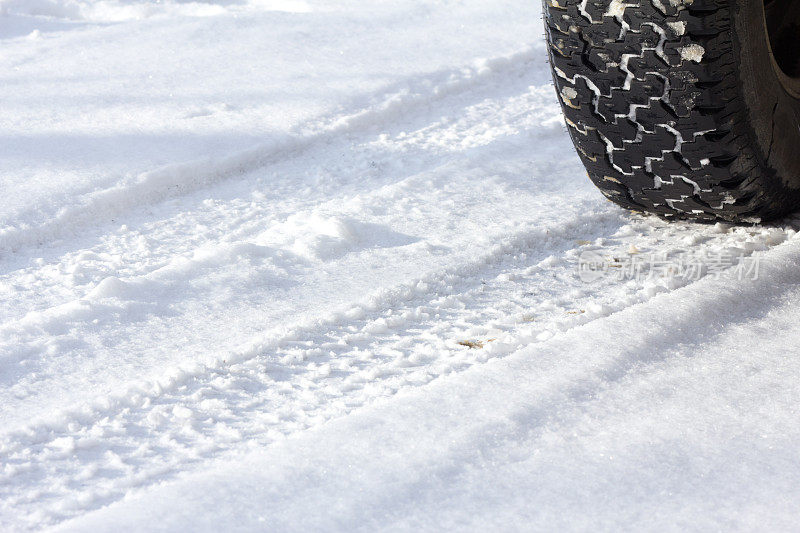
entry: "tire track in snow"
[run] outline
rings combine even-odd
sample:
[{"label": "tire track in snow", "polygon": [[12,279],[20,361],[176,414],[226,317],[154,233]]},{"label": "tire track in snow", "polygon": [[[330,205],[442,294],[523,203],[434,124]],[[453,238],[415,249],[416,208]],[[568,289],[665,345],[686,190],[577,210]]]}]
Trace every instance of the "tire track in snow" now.
[{"label": "tire track in snow", "polygon": [[[650,227],[651,235],[636,243],[639,248],[676,252],[687,245],[674,237],[663,242],[667,227],[648,219],[626,225],[617,211],[579,217],[570,227],[525,232],[503,243],[471,263],[373,296],[366,302],[276,336],[253,340],[249,347],[206,364],[176,369],[158,382],[137,384],[121,395],[78,412],[62,413],[52,419],[4,436],[0,450],[4,467],[0,486],[31,487],[30,497],[0,492],[8,512],[27,514],[29,525],[60,520],[119,498],[126,491],[190,468],[193,463],[245,445],[262,445],[344,414],[404,388],[422,385],[433,379],[515,351],[526,344],[540,342],[646,300],[661,292],[689,285],[695,280],[665,279],[662,284],[625,292],[614,279],[588,286],[582,296],[576,297],[571,311],[556,306],[537,317],[510,316],[542,305],[547,295],[519,296],[526,287],[542,287],[543,280],[552,278],[552,294],[563,294],[573,283],[575,260],[584,247],[575,248],[569,243],[594,227],[593,237],[612,253],[623,253],[638,233]],[[734,245],[747,254],[768,249],[794,236],[794,229],[733,230],[711,226],[702,228],[698,252],[720,250]],[[461,340],[485,342],[483,349],[471,350],[457,343]],[[48,495],[32,491],[35,486],[50,486]],[[30,511],[44,499],[48,510]],[[85,472],[82,479],[70,478],[69,472]],[[560,257],[543,257],[554,250],[560,251]],[[508,302],[507,308],[496,309],[498,302]],[[160,435],[154,446],[153,434]]]},{"label": "tire track in snow", "polygon": [[[219,431],[230,433],[231,448],[247,439],[265,443],[308,426],[304,423],[297,425],[286,419],[297,407],[284,412],[277,406],[270,409],[257,405],[251,398],[256,389],[267,396],[300,393],[320,371],[305,372],[303,358],[284,368],[285,359],[297,358],[295,350],[308,338],[319,339],[324,347],[337,349],[338,341],[325,341],[326,336],[348,335],[351,330],[370,331],[384,310],[394,308],[415,315],[417,306],[431,300],[430,294],[438,289],[446,290],[450,283],[480,285],[486,270],[495,266],[507,256],[533,246],[543,255],[559,244],[563,247],[579,236],[585,236],[585,227],[598,227],[601,220],[620,225],[620,212],[607,212],[603,214],[578,218],[570,228],[536,229],[518,235],[468,264],[374,295],[364,303],[275,335],[253,340],[250,345],[236,353],[226,354],[207,364],[178,368],[157,382],[135,384],[123,394],[99,400],[95,405],[54,415],[48,422],[33,425],[5,435],[0,440],[0,463],[4,465],[0,482],[0,502],[9,509],[0,515],[12,516],[36,502],[39,508],[28,515],[28,524],[33,525],[71,516],[82,507],[69,508],[82,500],[93,508],[118,498],[130,486],[126,476],[113,476],[105,488],[101,474],[109,472],[102,465],[113,456],[118,465],[128,462],[134,465],[123,469],[130,475],[141,468],[142,472],[132,486],[151,482],[157,477],[189,467],[197,458],[215,455],[223,450],[207,449],[194,458],[185,456],[188,448],[165,436],[162,448],[137,460],[134,454],[153,437],[149,433],[167,421],[159,406],[172,405],[170,412],[182,413],[184,400],[196,405],[207,400],[229,414],[218,419],[229,423],[246,413],[260,423],[261,429],[243,435],[235,427],[228,429],[213,424],[211,430],[220,439]],[[78,471],[90,472],[95,492],[90,502],[80,495],[86,488],[87,480],[70,479],[65,469],[75,460],[82,464]],[[46,513],[41,510],[43,494],[38,494],[28,502],[22,487],[50,486],[52,507]],[[103,421],[109,422],[123,430],[123,442],[114,442]],[[365,384],[356,378],[348,386],[351,393],[361,389]],[[354,364],[354,371],[370,371],[362,361]],[[286,368],[290,374],[300,371],[300,377],[279,376]],[[276,423],[288,426],[282,431],[269,430]],[[14,493],[4,493],[2,487],[9,487],[13,477]],[[145,468],[153,459],[160,463],[156,468]],[[412,366],[426,365],[424,361],[414,362]],[[141,442],[133,446],[128,437]]]},{"label": "tire track in snow", "polygon": [[371,99],[379,101],[356,113],[318,121],[301,127],[299,134],[283,136],[268,143],[225,157],[212,160],[202,159],[168,166],[141,174],[132,180],[87,195],[83,203],[64,207],[49,220],[36,226],[13,226],[0,228],[0,251],[15,252],[24,247],[41,245],[102,221],[108,221],[133,209],[181,196],[295,156],[304,151],[325,143],[336,137],[365,131],[374,126],[393,121],[450,96],[466,92],[501,78],[532,72],[532,64],[540,60],[541,47],[538,43],[513,54],[480,61],[477,66],[445,70],[406,81]]},{"label": "tire track in snow", "polygon": [[[794,356],[773,340],[756,359],[733,343],[748,343],[747,335],[762,336],[762,328],[791,325],[791,297],[797,300],[799,248],[797,241],[770,252],[761,279],[740,284],[735,276],[708,279],[584,326],[490,366],[484,366],[412,393],[278,446],[214,465],[183,481],[147,491],[133,503],[71,522],[57,531],[82,531],[120,519],[127,528],[164,519],[173,529],[183,524],[167,504],[194,491],[193,482],[221,496],[220,513],[223,517],[260,504],[241,491],[229,499],[224,492],[227,483],[249,482],[248,475],[259,479],[251,485],[265,497],[256,517],[265,516],[269,528],[317,529],[331,523],[399,530],[413,529],[435,517],[440,525],[463,524],[463,509],[478,506],[489,519],[474,521],[483,529],[501,529],[525,507],[546,509],[542,516],[531,513],[533,523],[552,528],[579,507],[578,529],[601,520],[610,530],[630,527],[632,514],[609,508],[609,501],[628,501],[633,493],[633,516],[642,529],[652,528],[655,516],[678,529],[701,518],[713,530],[721,524],[754,524],[750,529],[764,529],[765,511],[780,503],[774,530],[792,530],[796,506],[796,425],[786,423],[793,410],[798,387],[784,378],[798,375]],[[577,482],[581,494],[553,503],[553,489],[573,491]],[[333,493],[345,504],[324,509],[314,503]],[[497,485],[492,503],[476,487]],[[727,495],[732,486],[736,493],[720,507],[719,493]],[[731,510],[744,503],[744,512],[731,519]],[[634,342],[620,341],[621,331]],[[587,471],[589,483],[581,483]]]},{"label": "tire track in snow", "polygon": [[[469,101],[479,100],[479,104],[470,104],[459,97],[439,105],[446,109],[446,117],[432,123],[423,116],[404,120],[391,126],[397,136],[368,134],[352,139],[341,139],[309,151],[292,160],[275,163],[264,177],[257,172],[241,181],[233,197],[225,195],[231,188],[226,184],[209,192],[211,200],[198,197],[126,220],[129,224],[104,233],[98,228],[96,243],[93,239],[72,240],[48,253],[49,260],[39,259],[33,264],[14,265],[13,259],[6,262],[7,274],[0,273],[0,288],[13,285],[22,288],[9,295],[7,308],[0,310],[0,331],[12,329],[20,319],[34,323],[57,307],[78,302],[107,277],[140,280],[170,262],[181,262],[214,245],[230,250],[231,246],[252,244],[260,235],[285,225],[287,221],[321,211],[336,213],[354,201],[364,201],[416,179],[419,186],[427,186],[420,176],[441,165],[442,151],[460,150],[458,161],[464,161],[462,173],[482,168],[494,175],[502,166],[484,164],[485,159],[497,156],[490,145],[508,149],[514,156],[527,150],[529,140],[513,143],[525,135],[543,139],[558,133],[556,127],[545,127],[560,117],[549,86],[528,86],[518,80],[515,84],[503,84],[509,92],[502,97],[484,98],[481,91],[468,94]],[[313,191],[294,197],[300,172],[319,177]],[[405,185],[403,197],[417,197],[417,190]],[[362,219],[362,214],[350,212],[350,218]],[[338,158],[331,169],[330,154]],[[78,272],[70,280],[63,275]],[[529,172],[524,165],[517,172]]]},{"label": "tire track in snow", "polygon": [[[279,313],[273,306],[262,313],[259,302],[276,298],[268,287],[275,281],[258,277],[274,269],[285,279],[310,280],[312,285],[326,277],[307,275],[320,262],[315,258],[286,261],[300,242],[314,247],[315,232],[327,239],[326,234],[306,223],[307,237],[292,230],[292,218],[313,218],[316,214],[346,228],[363,221],[414,236],[424,237],[433,219],[448,225],[439,206],[455,200],[461,211],[496,224],[482,206],[490,201],[521,213],[529,192],[547,192],[523,183],[532,168],[550,172],[549,165],[532,165],[516,154],[524,154],[531,141],[552,143],[546,136],[562,137],[556,127],[538,128],[544,119],[554,126],[550,86],[531,85],[527,75],[498,87],[494,85],[439,103],[445,115],[436,121],[423,121],[425,114],[393,124],[386,135],[369,134],[340,140],[271,168],[261,185],[240,179],[232,197],[219,193],[230,189],[227,183],[208,193],[214,202],[199,201],[200,196],[131,217],[132,230],[122,229],[107,234],[91,248],[79,249],[86,239],[68,242],[63,248],[78,248],[52,262],[35,264],[0,278],[0,286],[25,288],[8,300],[0,330],[0,379],[5,387],[6,411],[12,419],[6,427],[22,422],[28,404],[41,413],[54,403],[50,400],[83,383],[82,375],[95,376],[118,361],[132,369],[170,367],[171,361],[228,352],[235,344],[254,335],[275,317],[282,321],[303,314],[315,315],[320,311],[292,303]],[[229,316],[246,316],[225,340],[205,333],[208,325],[228,320],[223,310],[207,308],[217,299],[197,288],[208,284],[214,270],[234,270],[238,276],[226,276],[222,285],[241,287],[251,305],[241,305]],[[301,172],[324,177],[325,186],[299,201],[284,202],[293,193],[287,187],[296,177],[265,195],[251,196],[247,192],[278,181],[272,177]],[[445,254],[473,244],[465,242],[456,246],[402,248],[397,251],[411,261],[420,259],[432,269],[442,269]],[[366,251],[357,225],[355,242],[348,235],[338,243],[352,258]],[[399,220],[381,211],[397,202],[424,215]],[[290,240],[264,242],[260,236],[287,222],[281,230]],[[115,385],[100,384],[86,399],[116,390]],[[487,196],[477,197],[469,191],[499,187]],[[483,234],[502,238],[506,232],[486,229]],[[296,298],[297,294],[278,289],[279,297]],[[496,162],[498,148],[511,163]],[[366,272],[358,282],[372,287]],[[432,186],[434,190],[420,198],[418,192]],[[158,348],[175,345],[174,355]],[[318,291],[305,291],[310,297],[326,296]],[[452,239],[437,237],[434,243],[450,243]],[[335,285],[347,293],[348,281]],[[364,175],[351,169],[369,167]],[[507,186],[524,195],[508,194]],[[409,270],[403,279],[419,275]],[[115,373],[109,383],[119,384]]]}]

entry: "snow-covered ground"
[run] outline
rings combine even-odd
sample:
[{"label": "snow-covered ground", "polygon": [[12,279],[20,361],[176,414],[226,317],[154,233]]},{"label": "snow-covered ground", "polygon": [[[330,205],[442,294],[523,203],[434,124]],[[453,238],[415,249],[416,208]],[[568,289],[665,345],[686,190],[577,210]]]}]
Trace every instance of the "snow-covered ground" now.
[{"label": "snow-covered ground", "polygon": [[753,228],[672,223],[621,211],[590,185],[564,129],[549,75],[537,2],[469,0],[0,0],[0,430],[0,531],[71,531],[398,530],[792,529],[800,519],[800,316],[800,220]]}]

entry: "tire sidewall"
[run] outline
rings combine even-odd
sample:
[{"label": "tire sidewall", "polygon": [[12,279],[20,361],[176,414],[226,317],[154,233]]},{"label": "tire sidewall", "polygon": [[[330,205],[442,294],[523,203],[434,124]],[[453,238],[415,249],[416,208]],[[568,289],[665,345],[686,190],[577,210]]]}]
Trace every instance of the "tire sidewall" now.
[{"label": "tire sidewall", "polygon": [[771,51],[766,29],[763,0],[735,0],[732,11],[736,47],[735,54],[739,61],[741,96],[747,109],[756,144],[757,154],[767,169],[774,171],[773,178],[779,176],[784,187],[800,192],[800,103],[800,99],[790,93],[780,75]]}]

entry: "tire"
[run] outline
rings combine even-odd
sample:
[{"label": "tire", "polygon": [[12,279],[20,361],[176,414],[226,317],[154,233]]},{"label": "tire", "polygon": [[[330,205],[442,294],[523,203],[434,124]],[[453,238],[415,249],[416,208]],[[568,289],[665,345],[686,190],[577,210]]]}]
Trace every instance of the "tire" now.
[{"label": "tire", "polygon": [[800,208],[800,0],[545,0],[545,23],[554,78],[572,140],[593,182],[613,201],[626,208],[673,218],[756,223],[773,219]]}]

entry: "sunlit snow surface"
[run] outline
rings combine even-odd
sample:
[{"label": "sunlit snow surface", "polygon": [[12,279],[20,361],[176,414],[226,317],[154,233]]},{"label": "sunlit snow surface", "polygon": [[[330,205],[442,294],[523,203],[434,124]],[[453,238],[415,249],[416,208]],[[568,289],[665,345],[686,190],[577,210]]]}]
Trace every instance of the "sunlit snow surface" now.
[{"label": "sunlit snow surface", "polygon": [[[327,530],[792,529],[800,507],[800,366],[796,303],[800,298],[800,246],[795,219],[764,227],[673,224],[620,211],[590,185],[564,129],[547,67],[538,3],[518,0],[272,1],[0,0],[0,530],[141,531]],[[579,261],[589,255],[604,266],[601,276],[579,277]]]}]

